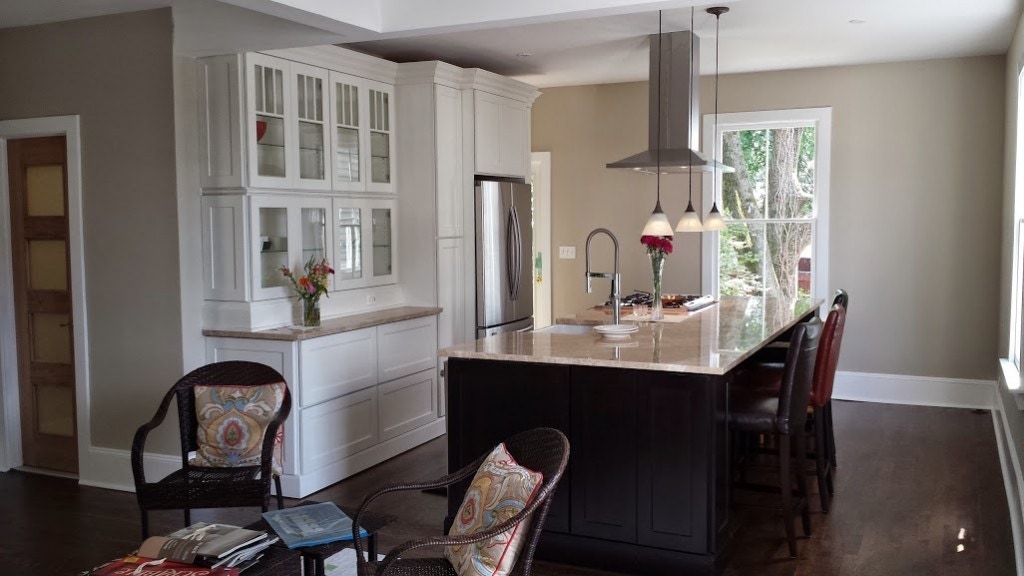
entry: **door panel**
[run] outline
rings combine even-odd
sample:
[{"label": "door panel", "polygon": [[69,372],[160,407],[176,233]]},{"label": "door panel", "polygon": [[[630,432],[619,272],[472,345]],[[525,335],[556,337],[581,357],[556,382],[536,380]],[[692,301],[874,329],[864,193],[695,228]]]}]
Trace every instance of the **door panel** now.
[{"label": "door panel", "polygon": [[25,466],[77,472],[76,407],[69,262],[66,179],[66,140],[62,136],[13,140],[8,143],[9,180],[10,188],[13,274],[14,282],[23,458]]},{"label": "door panel", "polygon": [[499,325],[516,319],[510,292],[509,244],[510,238],[509,218],[512,200],[509,184],[496,182],[479,182],[476,188],[476,213],[477,307],[477,325],[481,327]]},{"label": "door panel", "polygon": [[516,232],[518,239],[518,245],[515,255],[515,314],[516,318],[528,318],[533,316],[533,248],[532,207],[532,187],[527,184],[517,184],[512,184],[513,207],[515,212]]}]

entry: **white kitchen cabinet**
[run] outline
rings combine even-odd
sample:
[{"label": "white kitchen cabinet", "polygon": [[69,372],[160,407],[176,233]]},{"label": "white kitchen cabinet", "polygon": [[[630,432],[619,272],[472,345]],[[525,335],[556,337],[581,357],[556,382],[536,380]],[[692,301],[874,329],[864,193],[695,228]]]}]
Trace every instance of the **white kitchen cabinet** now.
[{"label": "white kitchen cabinet", "polygon": [[477,174],[519,177],[526,178],[529,173],[529,105],[524,102],[478,90],[473,91],[474,102],[474,132],[475,170]]},{"label": "white kitchen cabinet", "polygon": [[331,210],[331,199],[314,197],[267,195],[250,198],[250,244],[253,257],[251,270],[252,297],[255,301],[294,296],[291,283],[281,270],[286,266],[295,276],[304,274],[303,265],[310,260],[332,259],[332,248],[329,242],[328,216]]},{"label": "white kitchen cabinet", "polygon": [[394,284],[397,277],[397,228],[395,220],[397,202],[392,199],[359,199],[335,198],[332,204],[334,268],[335,272],[333,290],[342,290],[360,287]]},{"label": "white kitchen cabinet", "polygon": [[462,95],[460,91],[447,86],[435,85],[434,90],[435,123],[434,148],[436,155],[437,222],[437,236],[441,238],[452,237],[461,237],[463,233],[463,215],[465,200],[463,193],[462,132]]},{"label": "white kitchen cabinet", "polygon": [[333,188],[338,191],[357,192],[394,193],[395,154],[394,121],[394,90],[390,85],[332,71],[330,75],[332,140]]},{"label": "white kitchen cabinet", "polygon": [[294,188],[306,190],[327,190],[331,188],[332,180],[328,165],[328,156],[330,147],[328,91],[328,71],[323,69],[290,61],[289,66],[295,92],[292,125],[296,145],[291,148],[291,165],[295,167]]},{"label": "white kitchen cabinet", "polygon": [[418,445],[444,433],[444,419],[439,417],[438,379],[434,366],[436,324],[434,316],[424,316],[343,332],[298,340],[265,339],[255,334],[249,338],[210,336],[207,340],[207,361],[244,360],[264,363],[278,370],[285,376],[293,397],[292,413],[285,423],[285,474],[283,478],[284,494],[290,497],[303,497]]}]

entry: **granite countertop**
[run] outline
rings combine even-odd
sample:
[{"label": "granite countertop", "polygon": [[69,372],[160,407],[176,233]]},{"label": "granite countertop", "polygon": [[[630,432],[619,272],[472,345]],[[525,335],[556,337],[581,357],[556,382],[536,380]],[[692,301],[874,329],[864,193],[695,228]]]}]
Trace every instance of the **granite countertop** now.
[{"label": "granite countertop", "polygon": [[[444,357],[557,364],[719,375],[724,374],[797,323],[806,314],[815,310],[822,304],[823,300],[799,303],[793,308],[775,299],[755,298],[724,298],[718,303],[687,315],[679,322],[636,322],[640,330],[625,340],[608,340],[591,331],[580,333],[558,332],[575,328],[554,326],[551,331],[502,334],[441,350],[439,355]],[[624,323],[631,321],[628,314],[621,317]],[[610,314],[604,323],[611,323]],[[585,315],[579,321],[588,320]]]},{"label": "granite countertop", "polygon": [[320,327],[309,329],[293,326],[254,331],[234,330],[204,329],[202,335],[213,337],[240,338],[289,341],[300,341],[396,322],[440,314],[442,308],[405,306],[332,318],[323,320]]}]

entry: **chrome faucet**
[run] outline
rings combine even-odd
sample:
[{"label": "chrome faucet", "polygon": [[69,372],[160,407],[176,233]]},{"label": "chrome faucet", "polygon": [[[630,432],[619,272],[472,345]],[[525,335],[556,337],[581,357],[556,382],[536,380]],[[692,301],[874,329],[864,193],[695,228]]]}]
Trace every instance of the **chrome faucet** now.
[{"label": "chrome faucet", "polygon": [[[610,230],[603,228],[599,228],[592,231],[588,236],[586,241],[585,256],[586,268],[585,272],[587,293],[592,293],[592,287],[591,282],[592,278],[607,278],[611,279],[611,297],[613,309],[613,318],[614,324],[620,324],[621,317],[620,314],[621,303],[620,298],[620,278],[619,255],[619,245],[617,239]],[[592,272],[590,265],[590,247],[593,237],[600,233],[604,233],[612,240],[614,247],[614,273],[602,272]]]}]

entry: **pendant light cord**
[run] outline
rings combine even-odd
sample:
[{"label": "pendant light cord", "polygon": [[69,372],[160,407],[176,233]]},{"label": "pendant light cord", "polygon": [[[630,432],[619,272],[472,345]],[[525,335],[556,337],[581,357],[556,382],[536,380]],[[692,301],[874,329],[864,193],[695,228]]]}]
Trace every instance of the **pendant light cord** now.
[{"label": "pendant light cord", "polygon": [[[716,51],[715,66],[715,91],[714,114],[715,114],[712,157],[714,174],[713,189],[713,196],[717,197],[718,185],[718,170],[717,153],[719,146],[718,139],[719,135],[718,128],[719,113],[718,115],[719,99],[719,73],[720,19],[721,13],[716,13],[716,42],[715,47]],[[713,205],[716,204],[713,197]]]},{"label": "pendant light cord", "polygon": [[660,210],[660,152],[662,147],[661,142],[661,83],[662,45],[662,11],[659,9],[658,47],[658,63],[657,72],[658,76],[657,81],[658,90],[657,99],[657,117],[659,120],[657,124],[656,170],[657,205]]},{"label": "pendant light cord", "polygon": [[[688,127],[687,134],[692,128],[692,118],[694,82],[695,75],[694,66],[694,42],[695,36],[694,17],[695,9],[691,6],[690,37],[690,49],[689,54],[690,64],[688,73],[690,76],[687,83],[688,89]],[[689,143],[687,143],[688,168],[687,172],[688,186],[688,210],[692,209],[692,186],[693,182],[692,171],[692,152],[689,148]]]}]

